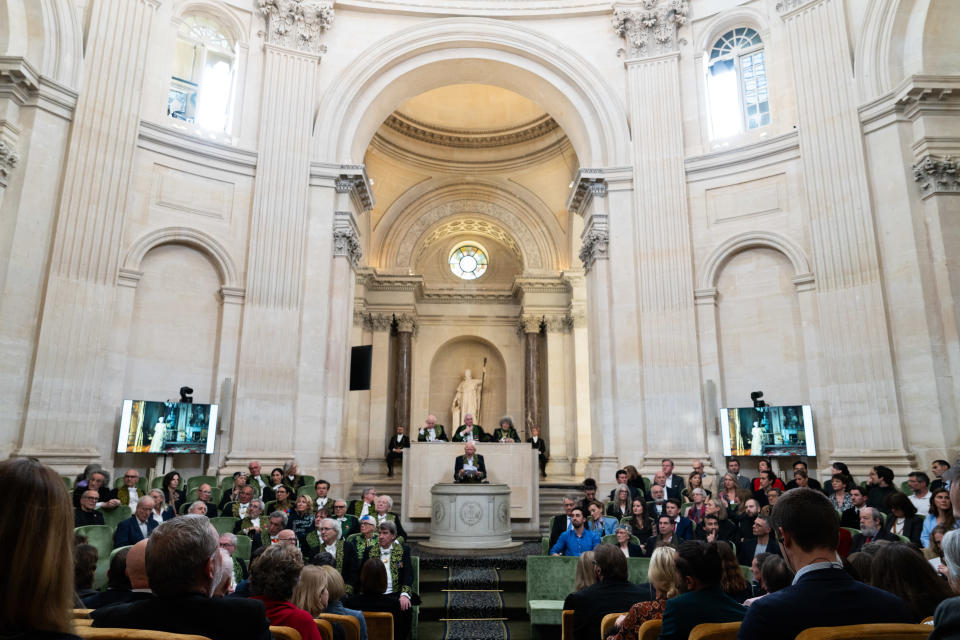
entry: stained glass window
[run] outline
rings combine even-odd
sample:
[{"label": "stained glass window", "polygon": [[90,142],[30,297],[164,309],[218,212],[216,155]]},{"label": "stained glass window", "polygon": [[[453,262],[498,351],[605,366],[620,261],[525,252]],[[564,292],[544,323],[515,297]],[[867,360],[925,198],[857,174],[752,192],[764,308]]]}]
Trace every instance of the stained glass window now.
[{"label": "stained glass window", "polygon": [[451,254],[449,259],[449,263],[452,273],[463,280],[473,280],[479,278],[486,271],[488,264],[488,258],[485,252],[480,248],[474,245],[463,245],[455,249]]},{"label": "stained glass window", "polygon": [[764,50],[761,38],[753,28],[739,27],[729,31],[720,37],[711,49],[707,69],[707,85],[711,131],[713,138],[722,138],[768,125],[770,121],[770,109]]}]

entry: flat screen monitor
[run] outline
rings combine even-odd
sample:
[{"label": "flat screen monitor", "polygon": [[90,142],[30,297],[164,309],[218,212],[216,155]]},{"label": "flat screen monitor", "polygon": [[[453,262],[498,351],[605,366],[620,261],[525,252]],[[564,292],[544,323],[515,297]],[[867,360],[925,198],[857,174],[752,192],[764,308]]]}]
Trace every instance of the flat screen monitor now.
[{"label": "flat screen monitor", "polygon": [[739,408],[725,408],[720,410],[720,423],[725,456],[761,456],[768,457],[816,455],[811,407],[807,404],[793,406],[774,406]]},{"label": "flat screen monitor", "polygon": [[217,420],[218,404],[196,404],[164,401],[124,400],[123,405],[117,453],[155,453],[160,454],[213,453]]}]

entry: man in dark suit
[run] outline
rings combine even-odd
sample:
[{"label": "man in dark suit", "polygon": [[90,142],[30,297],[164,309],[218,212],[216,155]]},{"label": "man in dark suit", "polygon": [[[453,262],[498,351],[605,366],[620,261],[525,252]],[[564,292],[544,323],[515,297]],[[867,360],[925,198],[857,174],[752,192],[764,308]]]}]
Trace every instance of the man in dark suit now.
[{"label": "man in dark suit", "polygon": [[675,535],[675,528],[673,520],[670,516],[665,513],[658,517],[657,522],[657,533],[647,539],[643,545],[647,556],[650,557],[656,547],[663,546],[670,546],[677,550],[680,543],[679,537]]},{"label": "man in dark suit", "polygon": [[134,515],[118,524],[114,536],[114,548],[135,544],[151,535],[158,525],[155,519],[150,516],[154,505],[153,499],[149,497],[139,499]]},{"label": "man in dark suit", "polygon": [[773,535],[769,516],[761,514],[754,520],[753,529],[754,538],[745,540],[737,547],[738,563],[743,566],[751,566],[754,557],[759,551],[779,556],[783,556]]},{"label": "man in dark suit", "polygon": [[878,540],[886,540],[892,542],[900,541],[898,536],[884,530],[882,526],[882,518],[878,509],[871,507],[865,507],[861,510],[860,517],[860,533],[853,536],[850,553],[860,552],[865,545]]},{"label": "man in dark suit", "polygon": [[156,527],[147,544],[146,566],[150,587],[157,598],[106,607],[92,613],[93,627],[129,628],[206,636],[212,640],[269,640],[271,636],[263,602],[246,598],[210,598],[215,578],[221,570],[222,554],[217,553],[218,534],[207,518],[197,515],[187,515],[169,520]]},{"label": "man in dark suit", "polygon": [[531,444],[533,448],[538,450],[538,460],[540,469],[541,477],[546,478],[545,468],[548,460],[545,442],[541,436],[540,438],[539,427],[531,427],[531,436],[527,438],[527,442]]},{"label": "man in dark suit", "polygon": [[443,425],[437,424],[437,418],[433,415],[428,415],[424,425],[419,429],[418,438],[418,442],[425,442],[448,441],[447,433],[446,435]]},{"label": "man in dark suit", "polygon": [[476,447],[472,441],[468,441],[464,446],[464,455],[457,456],[455,463],[454,480],[459,482],[471,477],[481,481],[486,479],[486,471],[483,456],[476,453]]},{"label": "man in dark suit", "polygon": [[889,509],[886,502],[886,498],[891,494],[898,491],[894,485],[894,472],[888,467],[881,465],[877,465],[868,472],[867,481],[867,505],[889,514]]},{"label": "man in dark suit", "polygon": [[403,449],[410,448],[410,439],[405,433],[405,427],[402,425],[397,425],[395,434],[389,442],[386,457],[386,461],[388,469],[388,477],[393,477],[393,467],[396,460],[401,460]]},{"label": "man in dark suit", "polygon": [[620,485],[627,485],[630,493],[629,496],[629,500],[632,504],[633,500],[641,494],[638,489],[627,484],[627,479],[628,475],[625,469],[617,469],[615,476],[616,485],[610,492],[608,500],[611,501],[615,501],[617,497],[617,493]]},{"label": "man in dark suit", "polygon": [[633,604],[650,599],[650,591],[628,582],[628,571],[626,559],[621,551],[615,545],[599,545],[594,550],[594,568],[598,582],[580,591],[568,595],[564,601],[563,610],[573,610],[574,640],[594,640],[599,637],[601,620],[607,614],[617,612],[628,611]]},{"label": "man in dark suit", "polygon": [[739,537],[735,544],[739,545],[743,541],[754,537],[753,530],[753,525],[756,518],[759,514],[760,506],[754,498],[749,498],[745,501],[744,508],[744,512],[738,517]]},{"label": "man in dark suit", "polygon": [[737,458],[733,457],[727,461],[727,470],[736,478],[740,488],[746,489],[752,491],[752,479],[745,475],[740,474],[741,469],[740,462]]},{"label": "man in dark suit", "polygon": [[[793,471],[801,470],[809,474],[807,462],[801,460],[797,460],[792,464]],[[822,484],[814,478],[809,478],[807,487],[817,490],[822,490]],[[790,490],[799,486],[795,480],[790,480],[785,486],[785,490]]]},{"label": "man in dark suit", "polygon": [[682,541],[691,540],[693,537],[693,522],[680,514],[681,504],[679,500],[670,497],[665,504],[665,513],[672,518],[675,528],[675,532],[678,539]]},{"label": "man in dark suit", "polygon": [[794,584],[754,602],[748,610],[739,631],[738,640],[767,640],[792,639],[807,628],[873,623],[914,623],[915,619],[906,603],[897,596],[854,580],[836,559],[839,523],[830,500],[823,493],[807,488],[799,488],[787,492],[778,501],[773,510],[773,519],[778,525],[777,535],[784,558],[796,574]]},{"label": "man in dark suit", "polygon": [[645,509],[645,513],[649,514],[651,518],[656,518],[665,513],[665,491],[662,485],[656,484],[652,484],[650,490],[650,494],[651,500],[646,503]]},{"label": "man in dark suit", "polygon": [[98,492],[93,490],[88,490],[83,492],[80,499],[80,507],[75,509],[75,518],[74,527],[93,525],[104,525],[104,520],[103,515],[95,509],[96,504],[99,498]]},{"label": "man in dark suit", "polygon": [[563,499],[564,514],[554,516],[551,520],[551,527],[548,548],[552,548],[561,534],[572,527],[570,517],[571,511],[577,504],[577,497],[572,495],[566,495]]},{"label": "man in dark suit", "polygon": [[860,486],[854,486],[850,491],[850,495],[854,506],[842,512],[839,526],[856,529],[860,528],[860,513],[862,509],[866,507],[867,498],[866,493]]},{"label": "man in dark suit", "polygon": [[724,593],[721,587],[722,563],[717,547],[717,542],[688,541],[681,544],[677,552],[676,566],[681,578],[681,594],[666,601],[660,640],[675,640],[686,639],[694,627],[703,623],[715,623],[736,622],[742,620],[746,609]]},{"label": "man in dark suit", "polygon": [[419,595],[412,591],[413,573],[409,548],[396,540],[397,530],[393,522],[388,521],[379,524],[378,529],[379,534],[377,545],[366,547],[360,565],[372,558],[383,561],[390,578],[391,591],[385,595],[394,597],[398,600],[400,609],[398,638],[408,638],[412,622],[412,615],[411,606],[420,604]]},{"label": "man in dark suit", "polygon": [[197,500],[205,502],[207,508],[206,515],[209,518],[217,517],[218,513],[217,506],[211,501],[212,489],[209,484],[201,484],[197,490]]},{"label": "man in dark suit", "polygon": [[664,486],[668,498],[674,498],[678,500],[682,500],[682,493],[685,487],[683,478],[673,473],[674,469],[674,462],[670,459],[663,459],[661,463],[662,467],[661,469],[664,476]]}]

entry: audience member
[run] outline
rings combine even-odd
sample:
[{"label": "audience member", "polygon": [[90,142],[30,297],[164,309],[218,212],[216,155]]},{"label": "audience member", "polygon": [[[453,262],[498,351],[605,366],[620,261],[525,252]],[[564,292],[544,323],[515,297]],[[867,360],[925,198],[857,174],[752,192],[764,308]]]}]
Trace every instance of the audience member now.
[{"label": "audience member", "polygon": [[665,490],[663,486],[655,483],[650,488],[650,499],[646,504],[646,510],[651,516],[651,518],[657,518],[664,513],[666,496],[665,498]]},{"label": "audience member", "polygon": [[853,501],[852,497],[847,489],[844,476],[840,474],[834,474],[831,479],[831,486],[833,490],[829,498],[837,511],[842,514],[846,510],[853,508]]},{"label": "audience member", "polygon": [[267,504],[276,500],[277,500],[277,489],[284,484],[283,479],[283,470],[280,468],[275,468],[271,470],[268,484],[261,493],[261,499]]},{"label": "audience member", "polygon": [[931,465],[931,470],[935,478],[931,482],[929,487],[931,491],[941,488],[946,488],[946,484],[942,477],[943,473],[950,469],[950,463],[945,460],[937,459]]},{"label": "audience member", "polygon": [[872,507],[865,507],[861,512],[860,532],[852,538],[851,554],[861,551],[865,545],[882,540],[893,542],[900,539],[896,536],[882,529],[883,523],[880,511]]},{"label": "audience member", "polygon": [[751,497],[750,492],[739,485],[737,476],[729,472],[721,478],[721,487],[718,497],[730,517],[735,517],[746,500]]},{"label": "audience member", "polygon": [[375,513],[373,515],[376,520],[377,525],[388,521],[393,523],[397,530],[397,537],[405,540],[407,535],[402,526],[399,515],[391,510],[393,506],[393,500],[389,495],[381,494],[376,497],[374,503]]},{"label": "audience member", "polygon": [[674,469],[674,462],[670,459],[665,458],[661,462],[661,469],[664,476],[664,481],[663,485],[666,491],[668,498],[673,498],[682,502],[682,493],[685,487],[683,478],[673,473]]},{"label": "audience member", "polygon": [[171,507],[166,505],[162,489],[151,489],[147,494],[153,501],[154,506],[150,517],[155,520],[158,525],[176,515]]},{"label": "audience member", "polygon": [[311,613],[294,605],[291,600],[303,566],[301,552],[295,547],[281,544],[269,547],[260,556],[251,568],[250,586],[253,599],[261,601],[264,605],[267,618],[273,626],[287,626],[299,632],[303,640],[323,640]]},{"label": "audience member", "polygon": [[647,539],[643,546],[648,555],[652,554],[655,549],[662,546],[669,546],[675,549],[679,547],[680,540],[675,534],[675,527],[673,519],[665,513],[658,517],[657,524],[657,534]]},{"label": "audience member", "polygon": [[594,569],[594,551],[585,551],[579,556],[576,567],[575,572],[574,591],[579,591],[596,583],[597,579]]},{"label": "audience member", "polygon": [[740,565],[750,566],[754,557],[760,553],[767,553],[781,557],[782,553],[772,533],[771,517],[761,514],[756,517],[753,524],[752,531],[753,537],[744,540],[737,548],[737,555]]},{"label": "audience member", "polygon": [[[769,460],[765,458],[761,458],[758,462],[758,477],[753,479],[751,485],[748,489],[755,494],[767,486],[773,486],[785,491],[785,484],[774,474]],[[770,475],[768,483],[764,483],[764,476],[768,471]]]},{"label": "audience member", "polygon": [[706,501],[707,495],[705,491],[702,487],[694,487],[690,492],[691,499],[693,503],[683,515],[695,525],[701,526],[706,513]]},{"label": "audience member", "polygon": [[627,465],[623,468],[627,475],[627,479],[626,483],[630,486],[635,496],[646,497],[646,481],[640,474],[637,468],[632,465]]},{"label": "audience member", "polygon": [[188,514],[207,516],[207,503],[201,500],[197,500],[190,504],[187,510]]},{"label": "audience member", "polygon": [[906,543],[896,543],[882,546],[873,558],[870,585],[900,597],[911,608],[916,623],[932,615],[940,602],[952,596],[950,589],[925,560],[920,552]]},{"label": "audience member", "polygon": [[761,595],[749,599],[744,602],[745,606],[749,607],[758,599],[781,590],[791,585],[794,578],[794,573],[789,567],[786,562],[782,557],[769,554],[764,554],[766,557],[759,568],[760,572],[760,584],[763,591]]},{"label": "audience member", "polygon": [[573,610],[574,640],[596,640],[600,633],[600,622],[606,614],[628,610],[635,603],[649,598],[649,593],[628,581],[627,561],[621,552],[612,545],[600,545],[594,551],[596,583],[579,591],[569,594],[564,601],[563,610]]},{"label": "audience member", "polygon": [[929,507],[930,491],[930,479],[928,475],[921,471],[916,471],[908,474],[907,483],[910,489],[909,499],[913,504],[917,513],[926,514]]},{"label": "audience member", "polygon": [[202,501],[206,506],[206,516],[209,518],[213,518],[218,516],[218,512],[217,505],[211,501],[212,493],[212,489],[209,484],[203,483],[197,489],[197,501]]},{"label": "audience member", "polygon": [[743,503],[738,511],[737,517],[739,528],[738,534],[739,538],[737,544],[754,537],[753,528],[754,521],[759,514],[760,507],[758,502],[753,498],[748,498]]},{"label": "audience member", "polygon": [[892,622],[912,623],[913,617],[906,603],[896,596],[858,582],[845,571],[836,553],[839,524],[832,504],[821,492],[799,487],[784,494],[775,507],[773,517],[781,550],[790,568],[797,572],[792,585],[753,603],[742,623],[738,637],[742,640],[771,640],[793,638],[805,629],[813,627]]},{"label": "audience member", "polygon": [[886,500],[890,515],[882,524],[883,530],[896,536],[903,536],[919,548],[921,544],[921,537],[923,525],[923,520],[915,517],[916,509],[912,501],[904,493],[896,492],[888,495]]},{"label": "audience member", "polygon": [[287,526],[293,530],[302,547],[304,546],[305,538],[310,531],[314,530],[315,512],[312,498],[306,495],[301,495],[296,498],[293,510],[290,512]]},{"label": "audience member", "polygon": [[0,462],[0,485],[4,490],[4,500],[0,502],[0,588],[0,637],[42,640],[78,640],[73,631],[72,609],[74,605],[74,549],[72,544],[72,511],[71,500],[59,475],[51,468],[29,458],[12,458]]},{"label": "audience member", "polygon": [[705,499],[712,496],[712,491],[706,488],[703,483],[704,478],[702,472],[694,471],[689,474],[686,487],[681,493],[683,501],[693,502],[693,491],[698,488],[702,490]]},{"label": "audience member", "polygon": [[338,615],[350,616],[356,619],[360,627],[360,640],[367,640],[367,628],[365,618],[360,610],[346,608],[341,601],[346,595],[346,585],[342,576],[332,565],[323,565],[318,567],[321,570],[326,574],[327,580],[327,588],[329,596],[326,608],[327,613]]},{"label": "audience member", "polygon": [[638,497],[633,499],[631,509],[631,513],[629,517],[621,519],[621,524],[629,524],[635,536],[641,541],[645,541],[649,536],[653,535],[653,521],[646,511],[646,506],[642,498]]},{"label": "audience member", "polygon": [[[956,596],[940,602],[933,615],[934,631],[929,635],[929,640],[954,640],[960,636],[960,596]],[[942,542],[944,559],[948,570],[948,583],[954,594],[960,594],[960,533],[956,530],[949,530],[944,537]],[[942,473],[949,473],[950,468]],[[956,483],[955,479],[951,482]]]},{"label": "audience member", "polygon": [[73,505],[75,509],[81,507],[80,500],[81,496],[88,490],[97,492],[98,497],[97,502],[94,508],[113,509],[120,505],[120,501],[112,496],[112,493],[107,486],[109,482],[109,475],[105,470],[99,469],[95,469],[90,472],[87,478],[86,485],[75,487],[73,495]]},{"label": "audience member", "polygon": [[723,592],[721,585],[723,570],[720,548],[728,546],[724,543],[706,543],[699,541],[689,541],[681,544],[676,556],[676,565],[680,578],[680,595],[666,601],[660,640],[675,640],[686,639],[694,627],[702,623],[714,623],[735,622],[742,619],[745,611],[741,605]]},{"label": "audience member", "polygon": [[412,623],[411,606],[420,604],[419,595],[412,590],[413,574],[409,548],[397,541],[397,529],[392,521],[378,524],[378,545],[365,548],[363,561],[377,557],[387,570],[387,582],[383,594],[398,601],[400,613],[397,617],[399,625],[399,638],[404,639],[409,635]]},{"label": "audience member", "polygon": [[261,474],[262,470],[261,464],[257,461],[251,461],[248,465],[248,470],[249,474],[248,479],[248,484],[254,488],[256,495],[262,496],[264,489],[268,488],[269,485]]},{"label": "audience member", "polygon": [[626,557],[647,557],[646,549],[641,545],[630,541],[633,534],[632,530],[629,524],[621,523],[616,530],[616,545],[624,555]]},{"label": "audience member", "polygon": [[213,589],[210,597],[218,598],[230,595],[235,589],[237,585],[234,576],[232,559],[229,552],[221,546],[216,553],[219,557],[219,561],[217,565],[217,570],[213,580]]},{"label": "audience member", "polygon": [[355,516],[347,513],[347,502],[342,499],[338,498],[333,500],[332,499],[333,509],[332,517],[340,523],[341,527],[342,537],[346,538],[354,533],[360,533],[359,519]]},{"label": "audience member", "polygon": [[151,516],[154,506],[152,498],[144,497],[137,502],[136,510],[131,517],[118,523],[114,536],[114,548],[131,545],[150,536],[159,524]]},{"label": "audience member", "polygon": [[929,536],[934,527],[942,526],[948,529],[955,529],[960,527],[960,523],[956,517],[952,503],[951,492],[943,487],[932,490],[928,510],[928,514],[925,518],[921,534],[921,543],[924,547],[929,546]]},{"label": "audience member", "polygon": [[87,544],[79,544],[74,547],[74,589],[78,602],[97,593],[94,587],[95,572],[97,567],[98,557],[98,552],[95,546]]},{"label": "audience member", "polygon": [[[836,461],[831,464],[830,473],[831,477],[838,474],[845,478],[848,493],[856,484],[853,480],[852,476],[847,465],[843,462]],[[827,483],[822,490],[829,497],[833,493],[832,483]]]},{"label": "audience member", "polygon": [[74,526],[77,527],[93,525],[104,525],[104,520],[103,515],[95,509],[99,497],[97,491],[89,489],[82,493],[80,500],[80,506],[74,510]]},{"label": "audience member", "polygon": [[170,471],[164,475],[161,488],[164,494],[165,501],[169,507],[173,509],[174,513],[179,513],[182,505],[186,503],[186,499],[185,492],[180,488],[181,478],[180,474],[175,471]]},{"label": "audience member", "polygon": [[[733,476],[738,487],[745,490],[749,490],[752,485],[752,480],[748,477],[741,474],[741,469],[740,462],[736,457],[731,457],[727,462],[727,472]],[[721,491],[725,490],[721,486]]]},{"label": "audience member", "polygon": [[613,640],[637,640],[638,630],[643,623],[649,620],[662,619],[667,600],[676,596],[679,592],[678,586],[680,579],[675,566],[676,550],[670,547],[662,547],[655,550],[651,558],[648,570],[648,580],[655,590],[653,599],[640,601],[632,605],[627,613],[617,618],[617,632]]},{"label": "audience member", "polygon": [[552,555],[579,556],[585,551],[593,550],[596,546],[600,544],[601,538],[596,532],[586,529],[583,509],[579,506],[574,506],[571,511],[571,529],[563,532],[550,551]]},{"label": "audience member", "polygon": [[154,597],[149,585],[149,581],[146,569],[146,550],[149,540],[142,540],[131,547],[127,552],[125,572],[130,583],[131,591],[127,601],[131,602],[144,599],[149,599]]},{"label": "audience member", "polygon": [[[822,490],[822,487],[818,480],[814,478],[809,478],[809,471],[807,463],[802,460],[796,460],[792,466],[792,470],[794,473],[799,470],[803,471],[807,478],[807,486],[818,491]],[[798,485],[795,479],[792,479],[785,485],[784,490],[789,490],[797,487]]]},{"label": "audience member", "polygon": [[586,527],[596,533],[601,537],[614,534],[618,523],[618,519],[604,515],[603,506],[599,501],[595,500],[588,504],[588,510],[589,516]]},{"label": "audience member", "polygon": [[329,496],[330,482],[323,479],[321,479],[316,481],[314,486],[315,494],[314,502],[317,509],[326,508],[332,513],[332,502]]},{"label": "audience member", "polygon": [[572,494],[568,494],[563,497],[562,501],[564,514],[554,516],[551,521],[551,527],[549,540],[548,544],[551,549],[555,545],[557,540],[563,532],[571,529],[572,527],[570,514],[572,509],[577,505],[578,497]]},{"label": "audience member", "polygon": [[613,495],[606,509],[605,514],[618,520],[629,517],[631,513],[632,492],[629,486],[624,483],[619,485],[610,493]]},{"label": "audience member", "polygon": [[922,550],[924,556],[928,561],[933,569],[946,578],[946,567],[943,559],[942,542],[943,538],[949,530],[942,526],[936,526],[932,531],[930,537],[930,545]]},{"label": "audience member", "polygon": [[701,476],[703,488],[707,491],[709,497],[716,496],[718,493],[718,478],[716,473],[706,473],[704,463],[699,459],[692,460],[692,472],[697,473]]},{"label": "audience member", "polygon": [[122,549],[112,555],[107,573],[107,590],[100,592],[95,592],[81,599],[85,608],[95,609],[115,603],[129,601],[131,590],[131,584],[126,573],[126,560],[131,547]]},{"label": "audience member", "polygon": [[112,492],[112,497],[118,500],[121,505],[128,506],[133,510],[136,506],[138,500],[145,495],[145,492],[138,487],[140,477],[136,469],[128,469],[123,476],[123,485]]},{"label": "audience member", "polygon": [[317,529],[306,538],[312,555],[319,553],[329,553],[333,559],[333,566],[345,579],[348,593],[352,593],[352,586],[358,577],[359,565],[357,550],[353,543],[343,538],[339,522],[331,518],[322,518],[318,517]]},{"label": "audience member", "polygon": [[227,552],[229,556],[229,563],[233,576],[232,586],[234,587],[241,582],[249,577],[249,570],[245,561],[236,555],[237,545],[237,538],[235,534],[228,532],[223,532],[219,538],[219,547]]},{"label": "audience member", "polygon": [[892,493],[896,492],[896,488],[893,486],[894,478],[894,472],[888,467],[881,465],[877,465],[868,472],[867,479],[867,505],[887,513],[886,497]]},{"label": "audience member", "polygon": [[390,613],[394,620],[394,640],[405,640],[400,631],[401,618],[400,602],[386,593],[388,586],[388,576],[383,562],[379,558],[371,557],[362,563],[358,584],[357,593],[344,599],[342,604],[351,609],[366,612],[383,612]]},{"label": "audience member", "polygon": [[373,516],[375,512],[375,506],[374,502],[377,494],[374,487],[366,487],[363,490],[361,499],[352,501],[348,507],[348,513],[350,513],[359,519],[367,515]]},{"label": "audience member", "polygon": [[579,503],[586,517],[589,513],[589,503],[596,500],[597,484],[593,478],[585,478],[583,485],[583,490],[584,496]]},{"label": "audience member", "polygon": [[860,581],[866,584],[871,584],[872,576],[872,568],[873,556],[869,553],[861,552],[851,553],[845,560],[855,572],[855,577]]},{"label": "audience member", "polygon": [[760,509],[760,513],[764,515],[770,515],[774,506],[782,493],[781,489],[774,487],[769,487],[765,493],[767,500],[766,504]]},{"label": "audience member", "polygon": [[702,541],[709,542],[724,540],[719,534],[719,522],[717,513],[706,515],[703,522],[695,531],[694,539]]},{"label": "audience member", "polygon": [[[807,470],[801,469],[796,469],[793,473],[793,480],[792,482],[795,486],[795,488],[811,488],[809,475]],[[828,485],[829,488],[832,485]]]},{"label": "audience member", "polygon": [[627,486],[629,494],[628,503],[636,496],[640,495],[639,490],[627,484],[628,476],[626,469],[618,469],[615,474],[615,488],[611,490],[608,500],[612,502],[616,501],[618,492],[619,492],[621,486]]},{"label": "audience member", "polygon": [[670,497],[666,502],[665,507],[665,513],[673,520],[676,537],[681,541],[692,539],[694,526],[692,521],[680,514],[681,504],[679,500]]},{"label": "audience member", "polygon": [[158,526],[150,536],[146,549],[146,568],[151,589],[157,597],[136,602],[105,607],[92,613],[93,626],[144,629],[206,636],[212,640],[237,640],[244,638],[271,639],[263,602],[245,598],[210,598],[223,557],[218,551],[218,534],[205,516],[186,515],[169,520]]},{"label": "audience member", "polygon": [[[313,618],[318,618],[325,613],[329,602],[329,591],[328,587],[329,575],[319,566],[308,565],[303,567],[298,581],[294,589],[291,601],[294,606],[307,612]],[[333,629],[334,640],[345,640],[345,633],[341,624],[328,619]]]},{"label": "audience member", "polygon": [[283,483],[289,487],[291,495],[297,495],[298,490],[305,485],[305,481],[302,475],[299,474],[298,465],[295,460],[289,460],[284,465],[282,470],[283,476]]},{"label": "audience member", "polygon": [[855,486],[848,491],[852,506],[841,513],[840,526],[855,529],[859,529],[860,525],[860,513],[863,508],[867,506],[867,497],[866,492],[861,486]]},{"label": "audience member", "polygon": [[744,575],[736,557],[733,546],[723,542],[716,545],[721,561],[722,572],[720,585],[723,592],[733,599],[742,604],[748,598],[755,595],[751,584]]},{"label": "audience member", "polygon": [[[218,513],[225,515],[225,509],[229,503],[235,503],[239,502],[244,489],[249,489],[249,497],[246,502],[253,498],[254,494],[254,488],[248,484],[248,474],[244,471],[238,471],[233,474],[233,485],[229,491],[224,491],[218,506]],[[231,517],[239,517],[235,515]]]}]

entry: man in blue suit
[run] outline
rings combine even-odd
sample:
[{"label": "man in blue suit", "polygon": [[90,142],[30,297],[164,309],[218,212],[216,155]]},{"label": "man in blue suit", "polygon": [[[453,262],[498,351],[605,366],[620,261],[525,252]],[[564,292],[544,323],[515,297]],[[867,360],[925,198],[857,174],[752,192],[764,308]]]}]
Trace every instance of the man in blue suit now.
[{"label": "man in blue suit", "polygon": [[796,573],[792,585],[754,602],[749,609],[739,631],[738,640],[772,640],[793,638],[807,628],[876,623],[916,623],[907,604],[897,596],[854,580],[844,569],[835,551],[838,540],[839,520],[831,502],[823,493],[807,488],[797,488],[787,492],[777,501],[772,514],[781,551],[787,563]]},{"label": "man in blue suit", "polygon": [[134,515],[118,524],[114,536],[114,548],[133,545],[149,536],[159,524],[151,516],[154,504],[153,498],[143,497],[138,501]]},{"label": "man in blue suit", "polygon": [[680,514],[681,504],[679,500],[672,498],[668,498],[665,504],[665,513],[673,519],[675,527],[675,535],[682,541],[693,540],[693,522]]},{"label": "man in blue suit", "polygon": [[681,578],[681,594],[668,600],[664,612],[660,640],[679,640],[688,638],[693,628],[699,624],[735,622],[742,620],[746,610],[743,606],[724,593],[721,587],[722,562],[717,546],[725,542],[688,541],[680,544],[675,561],[676,567]]}]

